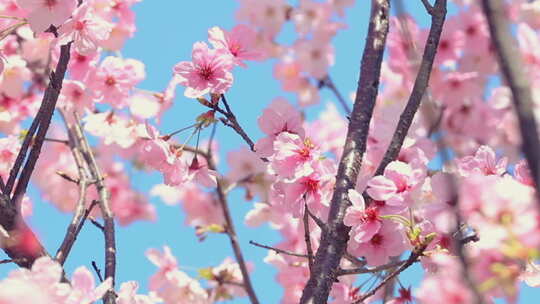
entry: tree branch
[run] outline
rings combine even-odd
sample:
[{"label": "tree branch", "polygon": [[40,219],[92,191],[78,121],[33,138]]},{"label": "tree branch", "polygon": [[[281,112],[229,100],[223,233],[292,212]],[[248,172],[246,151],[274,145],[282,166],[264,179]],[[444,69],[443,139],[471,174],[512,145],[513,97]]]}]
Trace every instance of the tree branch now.
[{"label": "tree branch", "polygon": [[316,255],[314,268],[301,297],[300,303],[304,304],[309,303],[322,304],[326,303],[332,285],[336,277],[336,272],[347,245],[350,227],[343,224],[343,218],[346,210],[350,205],[347,193],[349,189],[354,189],[365,150],[370,121],[378,92],[380,73],[389,26],[389,11],[390,5],[389,0],[372,0],[371,14],[367,37],[361,64],[361,68],[356,97],[349,123],[347,136],[336,179],[335,188],[331,202],[328,219],[328,229],[322,233],[319,248]]},{"label": "tree branch", "polygon": [[347,275],[352,275],[369,273],[373,273],[382,271],[396,267],[402,265],[402,264],[408,262],[405,260],[401,260],[399,261],[391,262],[386,264],[375,267],[369,268],[363,267],[351,269],[343,269],[339,270],[337,274],[338,276]]},{"label": "tree branch", "polygon": [[313,265],[313,251],[310,237],[309,222],[308,207],[306,202],[305,207],[303,219],[304,233],[304,237],[306,245],[306,249],[308,258],[308,264],[310,272],[312,271]]},{"label": "tree branch", "polygon": [[104,179],[87,139],[84,135],[82,129],[78,115],[74,112],[75,120],[73,127],[78,145],[86,161],[93,178],[96,182],[95,184],[98,191],[99,199],[99,204],[102,216],[104,220],[104,229],[103,229],[105,241],[105,279],[110,278],[112,279],[112,285],[103,298],[104,304],[115,304],[116,300],[116,295],[114,291],[116,267],[116,250],[115,235],[114,218],[110,206],[109,193],[104,183]]},{"label": "tree branch", "polygon": [[361,304],[366,299],[374,295],[378,290],[384,286],[391,280],[416,262],[420,256],[422,256],[424,251],[428,244],[423,244],[423,245],[414,249],[411,253],[408,259],[397,269],[384,278],[376,287],[372,289],[367,293],[362,296],[358,301],[354,302],[354,304]]},{"label": "tree branch", "polygon": [[[224,215],[226,226],[226,231],[242,274],[244,288],[252,304],[259,304],[259,301],[254,290],[250,279],[248,270],[239,244],[238,239],[228,205],[227,199],[221,180],[217,179],[217,188],[218,200]],[[212,157],[210,150],[206,159],[208,164],[208,168],[212,170],[217,170]],[[222,97],[224,99],[223,94]]]},{"label": "tree branch", "polygon": [[351,110],[349,105],[346,101],[335,85],[332,79],[328,74],[326,77],[321,80],[319,80],[319,87],[327,87],[336,97],[338,101],[348,116],[349,114],[350,116]]},{"label": "tree branch", "polygon": [[[13,194],[10,201],[16,206],[18,206],[25,193],[36,163],[39,157],[43,143],[47,133],[62,86],[63,80],[70,57],[70,51],[71,43],[61,46],[60,58],[55,71],[51,72],[50,81],[45,91],[42,103],[43,112],[34,119],[38,120],[39,126],[35,138],[29,137],[32,145],[28,158],[22,170]],[[8,184],[6,190],[10,190],[9,185]],[[10,175],[10,181],[12,176]]]},{"label": "tree branch", "polygon": [[428,36],[419,70],[417,74],[413,88],[406,106],[401,115],[391,141],[382,160],[377,169],[374,175],[381,175],[388,164],[397,158],[407,134],[425,93],[428,85],[434,61],[437,51],[447,11],[446,8],[447,4],[447,0],[437,0],[434,7],[428,11],[432,17],[431,27]]},{"label": "tree branch", "polygon": [[277,248],[265,245],[252,241],[249,242],[249,243],[255,246],[266,249],[271,250],[279,254],[283,254],[292,256],[304,258],[308,258],[308,255],[304,254],[301,254],[292,252]]},{"label": "tree branch", "polygon": [[511,91],[521,132],[522,146],[522,150],[527,160],[535,185],[537,201],[540,205],[540,141],[535,117],[534,117],[532,93],[528,81],[527,76],[523,73],[524,69],[519,51],[515,46],[515,40],[512,36],[509,25],[506,20],[506,10],[504,6],[504,2],[499,0],[482,0],[483,10],[489,25],[490,33],[498,58],[498,62],[502,72]]}]

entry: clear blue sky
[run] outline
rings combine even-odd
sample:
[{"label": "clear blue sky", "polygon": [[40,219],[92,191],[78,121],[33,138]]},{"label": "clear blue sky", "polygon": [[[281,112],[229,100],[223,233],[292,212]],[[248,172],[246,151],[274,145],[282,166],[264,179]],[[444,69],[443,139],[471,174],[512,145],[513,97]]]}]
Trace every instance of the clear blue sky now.
[{"label": "clear blue sky", "polygon": [[[193,42],[207,40],[207,30],[216,25],[230,30],[236,23],[234,16],[238,3],[232,0],[172,1],[146,1],[135,5],[138,30],[134,38],[129,41],[122,53],[124,57],[138,59],[146,64],[147,78],[139,87],[160,92],[171,78],[173,65],[182,60],[190,60]],[[234,257],[228,239],[223,235],[211,235],[203,242],[198,242],[193,228],[183,225],[184,217],[180,206],[166,206],[156,197],[150,201],[156,206],[158,221],[154,223],[138,222],[127,227],[117,227],[118,262],[117,283],[135,279],[141,283],[142,291],[147,291],[147,280],[157,269],[144,256],[145,249],[152,247],[160,248],[164,245],[169,245],[180,263],[190,275],[196,276],[194,269],[218,264],[227,256]],[[293,97],[280,92],[279,84],[272,76],[272,62],[260,63],[251,62],[247,69],[237,68],[234,73],[235,82],[227,97],[235,113],[252,138],[258,139],[261,135],[255,121],[262,110],[273,98],[280,96]],[[279,242],[279,235],[266,226],[258,229],[246,229],[243,224],[243,217],[251,208],[251,203],[243,201],[241,190],[230,194],[230,203],[240,240],[246,259],[254,263],[255,267],[252,277],[256,291],[262,303],[278,303],[281,297],[281,289],[274,279],[276,272],[274,268],[261,262],[268,252],[248,244],[249,239],[268,244]],[[329,73],[345,96],[355,90],[369,13],[369,1],[362,0],[346,12],[347,30],[341,31],[335,39],[336,63]],[[72,216],[60,213],[49,204],[41,201],[36,190],[32,187],[31,194],[34,204],[34,213],[29,222],[37,230],[49,252],[56,252]],[[86,265],[89,269],[92,259],[103,265],[103,236],[93,225],[86,225],[65,265],[69,276],[79,265]],[[179,88],[179,93],[172,110],[168,112],[161,127],[161,132],[169,132],[188,125],[205,109],[197,103],[182,96],[183,88]],[[216,131],[221,151],[230,151],[244,144],[236,134],[220,125]],[[162,182],[159,174],[143,174],[129,169],[135,187],[146,193],[154,184]],[[425,26],[429,23],[419,1],[405,1],[412,14],[419,18],[421,25]],[[321,105],[307,110],[308,118],[315,117],[326,102],[333,102],[334,98],[328,92],[322,91]],[[402,282],[418,281],[420,268],[416,267],[404,274]],[[223,152],[219,168],[223,173],[228,172]],[[2,265],[0,269],[1,278],[14,266]],[[281,38],[287,40],[292,29],[289,24]],[[245,298],[228,302],[230,303],[249,303]],[[527,303],[523,297],[521,303]]]}]

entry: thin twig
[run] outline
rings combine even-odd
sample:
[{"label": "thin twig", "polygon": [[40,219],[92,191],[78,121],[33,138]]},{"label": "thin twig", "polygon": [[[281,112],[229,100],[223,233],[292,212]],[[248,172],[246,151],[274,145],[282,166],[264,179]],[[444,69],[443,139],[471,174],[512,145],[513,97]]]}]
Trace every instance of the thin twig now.
[{"label": "thin twig", "polygon": [[97,221],[94,217],[88,217],[88,220],[95,226],[102,231],[105,232],[105,229],[104,225],[103,225]]},{"label": "thin twig", "polygon": [[[235,230],[233,221],[230,212],[226,195],[221,180],[217,179],[217,190],[218,200],[223,213],[226,225],[226,232],[229,238],[233,251],[241,272],[244,288],[252,304],[259,304],[259,301],[253,288],[250,278],[246,263],[244,259],[243,254],[238,241],[238,237]],[[209,154],[207,158],[208,168],[212,170],[217,170],[211,154]]]},{"label": "thin twig", "polygon": [[304,234],[304,240],[305,240],[308,259],[308,264],[310,272],[312,271],[313,265],[313,251],[310,237],[309,222],[308,207],[306,202],[305,206],[305,210],[303,218]]},{"label": "thin twig", "polygon": [[351,111],[349,104],[346,101],[335,85],[332,79],[328,74],[325,78],[319,81],[319,86],[322,87],[326,87],[332,91],[336,97],[338,101],[343,108],[347,115],[350,115]]},{"label": "thin twig", "polygon": [[[254,143],[244,130],[238,122],[228,103],[226,98],[224,94],[220,96],[226,109],[226,111],[220,111],[220,113],[224,114],[227,120],[227,122],[222,120],[221,121],[227,126],[231,127],[236,133],[240,135],[249,146],[252,151],[255,152],[254,146],[256,145]],[[217,104],[215,108],[218,108]]]},{"label": "thin twig", "polygon": [[390,269],[401,265],[407,261],[405,260],[401,260],[399,261],[391,262],[386,264],[375,267],[368,268],[364,267],[357,268],[351,269],[340,269],[337,274],[338,276],[347,275],[352,275],[369,273],[373,273],[382,271]]},{"label": "thin twig", "polygon": [[52,138],[46,138],[43,140],[50,142],[60,143],[62,144],[69,145],[69,141],[67,140],[58,139]]},{"label": "thin twig", "polygon": [[253,241],[249,241],[250,244],[258,247],[266,249],[271,250],[279,254],[283,254],[292,256],[304,258],[308,258],[308,255],[304,254],[296,253],[273,247],[261,244]]},{"label": "thin twig", "polygon": [[17,260],[10,259],[6,259],[0,260],[0,264],[17,263],[17,264],[21,262],[26,262],[24,258]]},{"label": "thin twig", "polygon": [[103,282],[103,278],[101,274],[101,270],[98,267],[95,261],[92,261],[91,263],[92,267],[96,273],[100,282]]},{"label": "thin twig", "polygon": [[426,244],[414,249],[411,253],[408,259],[397,269],[393,272],[384,278],[376,287],[371,289],[368,293],[364,294],[358,301],[354,302],[354,304],[358,304],[363,303],[364,300],[374,295],[379,289],[387,284],[391,280],[402,272],[417,261],[419,257],[423,255],[423,253],[427,246],[427,244]]},{"label": "thin twig", "polygon": [[71,249],[77,238],[78,234],[80,225],[84,215],[84,209],[86,195],[87,185],[87,178],[85,173],[82,167],[82,157],[80,153],[76,147],[72,147],[73,156],[77,159],[76,162],[79,169],[79,196],[75,211],[71,222],[67,229],[67,231],[63,241],[56,254],[56,259],[62,266],[69,255]]}]

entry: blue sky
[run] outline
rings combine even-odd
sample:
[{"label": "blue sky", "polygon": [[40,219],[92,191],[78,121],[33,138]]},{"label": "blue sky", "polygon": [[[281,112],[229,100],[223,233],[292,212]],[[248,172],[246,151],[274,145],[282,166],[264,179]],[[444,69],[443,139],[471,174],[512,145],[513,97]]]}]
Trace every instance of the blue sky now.
[{"label": "blue sky", "polygon": [[[178,1],[153,1],[147,0],[135,5],[138,29],[135,37],[128,42],[122,53],[124,57],[138,59],[146,64],[147,79],[139,86],[143,89],[159,91],[165,88],[172,75],[172,67],[179,61],[190,60],[193,42],[207,40],[207,30],[213,26],[219,26],[229,30],[236,24],[234,16],[238,3],[232,0]],[[183,225],[184,217],[180,206],[167,206],[154,197],[151,201],[157,208],[158,222],[138,222],[126,227],[117,227],[118,256],[117,283],[135,279],[141,283],[142,291],[147,291],[147,280],[157,269],[144,256],[145,250],[152,247],[160,248],[164,245],[169,245],[186,273],[197,276],[196,269],[219,264],[227,256],[234,257],[228,239],[223,235],[211,235],[203,242],[198,241],[193,228]],[[283,96],[294,102],[294,97],[280,92],[279,84],[272,76],[272,62],[258,63],[252,61],[246,69],[237,68],[234,73],[235,82],[227,96],[233,110],[251,137],[256,140],[262,135],[257,126],[256,120],[261,111],[274,97]],[[248,244],[249,240],[272,245],[280,240],[279,235],[267,226],[256,229],[246,229],[243,224],[243,217],[251,207],[251,203],[243,201],[243,191],[233,191],[229,200],[245,258],[253,263],[255,267],[252,277],[255,289],[262,303],[278,303],[281,297],[281,289],[274,279],[276,272],[274,268],[261,262],[268,252]],[[347,97],[356,87],[360,59],[365,37],[369,12],[369,1],[362,0],[346,12],[348,28],[340,32],[335,39],[336,63],[329,73],[340,90]],[[29,222],[38,232],[48,250],[55,253],[63,237],[71,216],[59,213],[55,208],[39,199],[39,194],[33,187],[30,191],[34,204],[34,213]],[[85,225],[66,264],[66,269],[69,275],[80,265],[89,266],[94,259],[101,266],[103,261],[103,238],[101,232],[92,225]],[[180,88],[174,106],[165,116],[160,131],[166,133],[190,125],[198,114],[206,110],[194,101],[181,96],[184,88]],[[244,143],[236,134],[220,124],[216,137],[223,152],[239,148]],[[129,173],[136,188],[146,193],[155,184],[161,182],[161,176],[157,174],[140,173],[128,168]],[[429,21],[419,1],[406,1],[410,11],[425,27]],[[316,116],[325,103],[334,101],[333,96],[322,90],[321,105],[306,110],[308,119]],[[418,281],[420,268],[415,267],[405,273],[401,282]],[[225,153],[222,153],[219,168],[222,173],[226,173]],[[289,24],[280,39],[288,40],[293,29]],[[9,265],[1,265],[0,272],[1,276],[14,267]],[[230,303],[249,303],[245,298],[228,302]],[[208,137],[208,130],[201,137]]]}]

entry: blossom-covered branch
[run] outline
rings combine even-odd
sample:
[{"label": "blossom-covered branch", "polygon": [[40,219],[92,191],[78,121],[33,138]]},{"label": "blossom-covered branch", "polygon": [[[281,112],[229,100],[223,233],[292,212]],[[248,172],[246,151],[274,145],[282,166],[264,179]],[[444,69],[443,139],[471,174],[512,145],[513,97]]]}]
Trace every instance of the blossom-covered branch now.
[{"label": "blossom-covered branch", "polygon": [[[515,46],[515,40],[512,36],[509,25],[506,20],[507,10],[505,7],[505,2],[500,0],[482,0],[482,4],[489,28],[491,36],[498,58],[498,63],[512,93],[515,109],[518,119],[522,142],[522,150],[527,160],[532,177],[536,186],[536,194],[539,199],[540,197],[540,140],[539,133],[537,129],[537,122],[534,115],[534,104],[533,97],[530,85],[525,73],[523,73],[523,66],[521,57]],[[538,202],[540,205],[540,198]]]},{"label": "blossom-covered branch", "polygon": [[331,202],[328,218],[328,229],[322,234],[319,248],[315,258],[315,265],[302,295],[300,303],[314,303],[319,304],[326,303],[341,258],[346,249],[350,228],[343,224],[344,212],[349,206],[348,190],[354,188],[362,161],[362,156],[365,151],[370,121],[378,92],[380,73],[389,25],[389,13],[390,3],[386,0],[373,0],[367,38],[362,59],[360,75],[354,106],[351,115],[346,140],[338,170],[335,187]]},{"label": "blossom-covered branch", "polygon": [[432,7],[429,3],[424,3],[428,12],[431,16],[431,27],[428,35],[420,65],[413,88],[406,106],[399,119],[398,124],[385,154],[374,175],[381,175],[388,164],[396,159],[400,151],[416,113],[426,92],[438,47],[447,11],[447,0],[437,0]]}]

